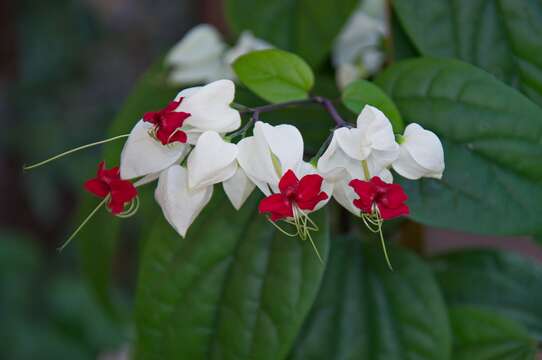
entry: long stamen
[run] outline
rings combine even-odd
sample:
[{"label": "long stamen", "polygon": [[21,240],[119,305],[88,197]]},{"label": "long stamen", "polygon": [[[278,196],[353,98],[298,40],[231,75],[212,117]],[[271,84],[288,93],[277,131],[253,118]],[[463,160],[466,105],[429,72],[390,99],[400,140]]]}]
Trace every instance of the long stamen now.
[{"label": "long stamen", "polygon": [[58,249],[60,253],[73,239],[87,223],[104,204],[108,201],[110,197],[106,196],[98,205],[83,221],[70,236]]},{"label": "long stamen", "polygon": [[129,137],[129,134],[124,134],[104,140],[88,144],[75,148],[54,156],[50,158],[35,164],[27,166],[23,166],[23,170],[30,170],[46,164],[60,158],[78,151],[95,146],[116,140],[123,138]]},{"label": "long stamen", "polygon": [[287,236],[292,237],[296,237],[297,235],[297,233],[290,233],[283,229],[275,222],[270,219],[268,219],[269,222],[282,233]]},{"label": "long stamen", "polygon": [[383,220],[380,215],[378,208],[377,208],[370,214],[363,213],[361,217],[367,227],[371,232],[380,234],[379,235],[382,249],[389,269],[393,271],[393,268],[389,257],[382,230]]},{"label": "long stamen", "polygon": [[294,215],[294,220],[297,231],[301,239],[304,240],[309,239],[319,261],[323,264],[324,262],[312,237],[310,233],[312,231],[318,231],[318,227],[307,214],[300,209],[295,205],[293,205]]}]

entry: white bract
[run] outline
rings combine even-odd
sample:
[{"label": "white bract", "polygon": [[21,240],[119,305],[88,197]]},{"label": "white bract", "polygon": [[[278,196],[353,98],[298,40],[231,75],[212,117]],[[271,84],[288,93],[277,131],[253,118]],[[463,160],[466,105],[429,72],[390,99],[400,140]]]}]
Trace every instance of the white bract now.
[{"label": "white bract", "polygon": [[224,61],[229,65],[233,64],[233,63],[237,58],[250,52],[272,48],[273,46],[267,42],[254,36],[250,31],[245,30],[241,33],[235,46],[227,50],[224,55]]},{"label": "white bract", "polygon": [[364,1],[362,6],[357,10],[354,13],[348,21],[335,42],[333,49],[332,57],[336,72],[336,80],[340,89],[344,88],[349,84],[358,79],[367,77],[377,72],[381,67],[385,59],[385,56],[382,44],[388,31],[384,13],[385,1],[381,0],[374,0],[372,1]]},{"label": "white bract", "polygon": [[155,193],[155,198],[161,207],[165,218],[181,236],[185,236],[188,229],[195,219],[211,199],[214,187],[210,186],[198,189],[191,189],[188,184],[189,182],[189,177],[187,169],[179,165],[173,165],[161,173]]},{"label": "white bract", "polygon": [[[230,103],[234,100],[235,85],[229,80],[219,80],[202,87],[187,89],[179,93],[177,99],[183,98],[175,112],[185,112],[190,114],[179,130],[184,131],[188,136],[188,143],[195,144],[200,134],[206,131],[213,131],[217,133],[226,133],[237,129],[240,125],[241,119],[238,111],[230,107]],[[154,125],[140,120],[130,134],[121,154],[120,172],[123,179],[130,179],[162,171],[173,164],[181,161],[186,154],[188,145],[177,142],[164,145],[150,135]]]},{"label": "white bract", "polygon": [[[303,160],[304,145],[302,136],[296,127],[286,124],[275,126],[259,121],[254,125],[254,135],[243,139],[238,143],[239,151],[238,160],[241,167],[252,182],[267,196],[279,192],[278,184],[281,178],[288,170],[292,170],[299,180],[306,175],[318,173],[315,167]],[[333,188],[328,182],[324,181],[321,189],[330,196]],[[319,202],[313,211],[317,210],[326,204],[328,200]]]},{"label": "white bract", "polygon": [[302,163],[303,151],[303,139],[298,129],[291,125],[285,125],[272,126],[266,123],[259,121],[254,126],[254,135],[243,139],[238,143],[239,149],[238,162],[247,175],[266,196],[278,191],[278,184],[280,179],[289,168],[297,174]]},{"label": "white bract", "polygon": [[227,45],[223,40],[219,32],[213,27],[207,24],[200,24],[189,31],[180,42],[175,45],[166,56],[165,61],[167,65],[171,67],[171,71],[169,75],[169,81],[175,84],[188,84],[210,82],[222,78],[229,78],[229,70],[223,60],[223,55]]},{"label": "white bract", "polygon": [[230,79],[236,79],[230,65],[240,56],[253,51],[266,49],[272,46],[263,40],[257,38],[249,31],[243,31],[240,36],[235,46],[228,48],[228,46],[223,40],[221,35],[217,29],[210,25],[206,24],[200,24],[189,31],[180,42],[173,47],[166,57],[165,62],[171,69],[168,80],[173,84],[194,84],[203,83],[225,78]]},{"label": "white bract", "polygon": [[369,179],[374,176],[378,176],[388,183],[393,181],[391,173],[388,169],[399,156],[399,147],[396,142],[391,123],[381,111],[374,107],[366,105],[358,117],[356,128],[340,128],[335,131],[329,146],[318,161],[318,170],[325,178],[334,184],[333,195],[337,202],[355,214],[359,214],[359,210],[353,206],[352,201],[358,197],[353,191],[348,184],[353,179]]},{"label": "white bract", "polygon": [[440,140],[433,132],[424,129],[419,125],[415,123],[411,123],[406,128],[403,136],[400,137],[400,154],[398,158],[392,165],[394,170],[403,177],[414,180],[418,179],[422,177],[427,177],[441,179],[445,167],[444,162],[444,151]]}]

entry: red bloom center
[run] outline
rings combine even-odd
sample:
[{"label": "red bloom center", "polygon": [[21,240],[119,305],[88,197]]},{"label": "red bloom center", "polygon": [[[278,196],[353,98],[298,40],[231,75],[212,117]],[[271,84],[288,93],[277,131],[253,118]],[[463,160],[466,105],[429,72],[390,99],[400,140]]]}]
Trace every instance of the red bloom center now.
[{"label": "red bloom center", "polygon": [[91,193],[99,197],[104,198],[109,195],[110,197],[109,201],[107,205],[113,214],[119,214],[124,210],[125,204],[131,202],[137,195],[137,191],[133,184],[129,181],[120,179],[120,174],[119,167],[114,167],[110,169],[105,169],[105,164],[103,161],[99,163],[96,177],[85,182],[84,188]]},{"label": "red bloom center", "polygon": [[299,180],[292,170],[288,170],[281,178],[279,184],[280,193],[273,194],[261,200],[258,208],[260,213],[269,213],[272,221],[276,221],[285,218],[294,217],[293,207],[295,204],[299,209],[312,211],[320,201],[327,199],[328,195],[321,191],[323,179],[321,176],[316,174],[306,175]]},{"label": "red bloom center", "polygon": [[187,142],[187,136],[185,132],[180,129],[184,122],[190,115],[190,113],[182,112],[175,112],[182,100],[182,97],[180,100],[171,102],[163,109],[156,112],[148,112],[144,114],[143,119],[146,122],[154,124],[154,129],[156,137],[163,145],[169,144],[177,141],[183,143]]},{"label": "red bloom center", "polygon": [[405,202],[408,198],[402,187],[398,184],[389,184],[384,182],[377,175],[368,181],[364,181],[357,179],[352,180],[349,184],[354,190],[360,198],[353,201],[354,206],[355,206],[365,213],[372,213],[376,205],[383,220],[387,220],[404,215],[409,215],[409,209]]}]

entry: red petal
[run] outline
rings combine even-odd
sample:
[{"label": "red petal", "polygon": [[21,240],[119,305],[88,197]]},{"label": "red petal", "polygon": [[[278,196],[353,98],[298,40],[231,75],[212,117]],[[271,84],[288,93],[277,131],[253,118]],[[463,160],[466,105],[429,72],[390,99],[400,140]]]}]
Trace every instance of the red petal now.
[{"label": "red petal", "polygon": [[326,200],[328,198],[328,194],[324,192],[321,192],[309,199],[301,201],[297,201],[297,204],[300,209],[312,211],[320,201]]},{"label": "red petal", "polygon": [[178,101],[173,101],[168,104],[162,111],[165,112],[172,112],[177,109],[182,100],[182,98]]},{"label": "red petal", "polygon": [[133,200],[137,195],[137,191],[133,184],[129,181],[125,180],[116,180],[111,185],[111,197],[113,202],[129,202]]},{"label": "red petal", "polygon": [[385,195],[383,197],[380,202],[382,202],[386,207],[395,208],[401,206],[408,198],[402,187],[398,184],[389,184],[388,188]]},{"label": "red petal", "polygon": [[100,161],[98,165],[97,176],[98,177],[100,177],[102,174],[105,168],[105,161]]},{"label": "red petal", "polygon": [[297,187],[299,183],[299,181],[297,177],[294,172],[290,169],[281,177],[279,184],[279,188],[282,194],[293,188]]},{"label": "red petal", "polygon": [[84,184],[84,188],[91,193],[99,197],[103,198],[109,194],[110,190],[108,185],[104,182],[96,178],[88,180]]},{"label": "red petal", "polygon": [[172,132],[176,129],[182,126],[185,119],[191,115],[189,113],[181,112],[172,112],[162,116],[160,123],[160,128],[168,131]]},{"label": "red petal", "polygon": [[327,194],[321,191],[323,179],[320,175],[317,174],[305,175],[301,180],[300,180],[296,195],[295,200],[299,208],[305,210],[313,210],[319,202],[328,198]]},{"label": "red petal", "polygon": [[380,204],[378,204],[378,208],[381,216],[383,220],[388,220],[404,215],[408,215],[409,213],[409,207],[404,204],[398,207],[394,208],[389,208]]},{"label": "red petal", "polygon": [[304,176],[300,181],[297,192],[297,201],[304,201],[316,196],[320,193],[323,180],[322,175],[314,174]]},{"label": "red petal", "polygon": [[122,213],[122,212],[124,209],[124,203],[122,202],[118,202],[113,200],[113,198],[108,202],[107,206],[111,211],[111,213],[116,215]]},{"label": "red petal", "polygon": [[258,209],[260,213],[269,213],[271,216],[271,220],[274,221],[289,217],[293,217],[293,211],[291,203],[281,194],[273,194],[261,200],[259,204]]},{"label": "red petal", "polygon": [[169,140],[170,132],[168,132],[160,128],[159,127],[156,133],[156,138],[164,145],[168,144]]},{"label": "red petal", "polygon": [[156,112],[148,112],[143,115],[143,119],[146,123],[147,122],[157,125],[159,121],[159,114]]},{"label": "red petal", "polygon": [[186,143],[187,141],[187,134],[184,132],[179,130],[176,132],[171,136],[170,135],[169,142],[167,143],[172,143],[177,141],[182,143]]}]

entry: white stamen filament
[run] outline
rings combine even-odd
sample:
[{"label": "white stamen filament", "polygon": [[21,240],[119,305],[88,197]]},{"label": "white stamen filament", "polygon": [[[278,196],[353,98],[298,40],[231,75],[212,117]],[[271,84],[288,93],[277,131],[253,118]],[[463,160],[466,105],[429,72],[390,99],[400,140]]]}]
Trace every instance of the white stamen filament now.
[{"label": "white stamen filament", "polygon": [[293,213],[293,217],[285,220],[285,222],[289,224],[294,226],[296,231],[293,233],[288,232],[279,226],[276,222],[269,220],[280,232],[287,236],[292,237],[299,237],[302,241],[309,239],[314,250],[319,260],[323,264],[324,262],[321,256],[311,235],[311,231],[318,231],[319,229],[315,222],[302,210],[298,208],[295,204],[292,205]]},{"label": "white stamen filament", "polygon": [[100,141],[88,144],[75,148],[54,156],[50,158],[35,164],[27,166],[23,166],[23,170],[28,170],[33,169],[46,164],[55,160],[63,157],[72,153],[88,148],[116,140],[123,138],[129,137],[129,134],[124,134],[118,136],[107,139]]},{"label": "white stamen filament", "polygon": [[59,252],[63,250],[73,239],[95,214],[110,198],[108,194],[98,205],[83,221],[70,236],[58,249]]},{"label": "white stamen filament", "polygon": [[389,269],[393,271],[393,268],[387,252],[386,244],[385,243],[382,230],[383,220],[381,217],[378,207],[374,204],[372,213],[368,214],[369,213],[362,213],[361,217],[364,223],[369,230],[374,233],[378,233],[380,238],[381,244],[386,261]]}]

